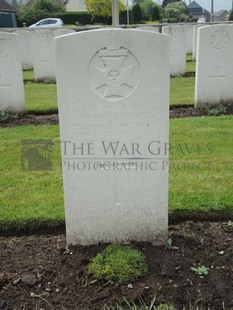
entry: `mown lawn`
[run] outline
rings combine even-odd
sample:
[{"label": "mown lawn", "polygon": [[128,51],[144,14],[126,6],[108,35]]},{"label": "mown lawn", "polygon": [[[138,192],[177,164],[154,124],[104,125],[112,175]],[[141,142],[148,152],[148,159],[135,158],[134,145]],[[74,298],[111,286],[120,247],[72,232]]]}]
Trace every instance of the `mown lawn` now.
[{"label": "mown lawn", "polygon": [[[0,149],[1,155],[0,166],[2,177],[1,182],[0,201],[1,205],[0,212],[0,230],[8,230],[11,226],[19,228],[30,226],[36,227],[46,222],[51,225],[61,222],[64,218],[62,179],[60,157],[59,129],[57,125],[49,126],[29,126],[0,129],[1,143]],[[184,119],[173,119],[170,123],[170,141],[171,145],[170,160],[169,210],[177,212],[182,211],[194,211],[229,210],[233,209],[233,152],[232,147],[233,125],[233,117],[227,116],[220,117],[207,117]],[[21,139],[52,139],[54,143],[52,155],[53,171],[21,171]]]},{"label": "mown lawn", "polygon": [[31,83],[26,83],[25,86],[26,107],[26,111],[30,113],[37,112],[45,112],[57,111],[57,101],[56,84]]}]

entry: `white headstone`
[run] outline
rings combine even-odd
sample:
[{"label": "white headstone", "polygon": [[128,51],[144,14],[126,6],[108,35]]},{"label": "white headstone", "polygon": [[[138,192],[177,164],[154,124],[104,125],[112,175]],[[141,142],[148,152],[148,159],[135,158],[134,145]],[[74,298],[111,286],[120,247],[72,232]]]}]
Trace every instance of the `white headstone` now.
[{"label": "white headstone", "polygon": [[165,34],[170,35],[172,40],[171,41],[171,45],[170,64],[170,69],[171,67],[170,74],[173,76],[178,76],[184,74],[186,69],[186,39],[183,26],[181,25],[174,25],[170,26],[164,26],[162,29],[162,33]]},{"label": "white headstone", "polygon": [[0,112],[19,113],[25,113],[25,101],[23,80],[22,69],[20,54],[17,35],[5,32],[0,32]]},{"label": "white headstone", "polygon": [[53,39],[54,41],[54,32],[51,30],[44,29],[42,30],[35,30],[31,32],[32,52],[33,59],[34,75],[35,80],[53,79],[55,79],[55,73],[54,44]]},{"label": "white headstone", "polygon": [[195,103],[196,107],[200,107],[204,106],[207,107],[226,102],[232,102],[233,98],[233,27],[229,25],[213,25],[199,28],[198,33],[197,58],[196,69],[195,99]]},{"label": "white headstone", "polygon": [[88,245],[100,242],[149,241],[162,244],[167,237],[168,217],[168,186],[167,155],[164,148],[168,142],[169,102],[169,58],[170,38],[164,35],[143,31],[115,29],[102,29],[63,36],[55,39],[56,68],[61,139],[67,239],[67,243]]},{"label": "white headstone", "polygon": [[54,38],[60,36],[69,34],[77,32],[74,30],[70,29],[66,29],[62,28],[64,29],[58,29],[53,32],[54,34]]},{"label": "white headstone", "polygon": [[198,29],[202,27],[205,27],[206,25],[207,24],[199,23],[201,24],[196,24],[193,28],[193,46],[192,59],[195,60],[196,60],[197,45],[197,41]]},{"label": "white headstone", "polygon": [[33,65],[31,47],[31,38],[30,31],[26,30],[21,30],[14,32],[18,35],[19,45],[21,56],[22,66],[23,70],[31,70],[33,69]]},{"label": "white headstone", "polygon": [[142,26],[135,28],[138,30],[150,31],[154,32],[159,33],[159,27],[147,26]]},{"label": "white headstone", "polygon": [[193,49],[193,31],[194,25],[192,24],[186,24],[183,26],[184,28],[186,39],[186,53],[192,53]]}]

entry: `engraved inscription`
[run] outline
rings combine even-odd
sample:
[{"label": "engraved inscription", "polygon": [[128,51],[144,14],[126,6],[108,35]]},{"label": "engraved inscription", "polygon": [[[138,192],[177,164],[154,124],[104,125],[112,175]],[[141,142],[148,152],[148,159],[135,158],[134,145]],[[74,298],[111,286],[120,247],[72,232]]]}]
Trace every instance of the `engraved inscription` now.
[{"label": "engraved inscription", "polygon": [[213,90],[217,99],[219,100],[221,99],[220,96],[221,90],[224,86],[227,78],[225,71],[226,72],[223,67],[223,66],[216,64],[216,65],[214,68],[214,72],[209,75],[208,77],[211,82],[213,86]]},{"label": "engraved inscription", "polygon": [[135,56],[130,51],[123,47],[120,47],[115,41],[106,47],[98,51],[92,58],[89,64],[88,70],[88,74],[90,82],[90,87],[96,94],[102,98],[109,100],[119,100],[124,98],[130,95],[136,88],[138,84],[139,80],[139,64]]},{"label": "engraved inscription", "polygon": [[229,38],[227,33],[223,30],[215,30],[210,37],[210,45],[215,49],[223,49],[229,45]]},{"label": "engraved inscription", "polygon": [[0,58],[7,58],[8,56],[6,45],[6,39],[0,39]]}]

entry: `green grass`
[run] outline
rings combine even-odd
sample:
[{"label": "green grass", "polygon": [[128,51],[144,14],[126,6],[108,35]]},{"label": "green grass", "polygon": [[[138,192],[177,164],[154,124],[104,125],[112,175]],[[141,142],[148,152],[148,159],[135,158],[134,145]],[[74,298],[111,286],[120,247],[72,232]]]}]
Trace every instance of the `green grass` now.
[{"label": "green grass", "polygon": [[[64,219],[62,180],[60,161],[59,130],[58,126],[29,126],[0,129],[1,143],[0,151],[1,155],[0,166],[2,177],[1,182],[0,201],[1,205],[0,212],[0,230],[15,226],[19,228],[25,225],[39,226],[47,221],[51,224],[59,222]],[[232,147],[233,125],[233,117],[227,116],[220,117],[207,117],[184,119],[173,119],[170,123],[170,142],[173,148],[170,157],[170,179],[169,202],[169,210],[177,212],[184,211],[192,211],[233,210],[233,154]],[[52,155],[53,165],[53,171],[21,171],[21,139],[52,139],[55,144]],[[197,147],[198,143],[204,147],[203,154],[198,154]],[[201,168],[196,170],[188,165],[194,162],[197,166],[198,162]],[[186,149],[185,142],[190,150],[194,144],[191,156]],[[205,149],[207,142],[212,150],[211,154]],[[212,166],[210,170],[206,161],[212,161]]]},{"label": "green grass", "polygon": [[56,111],[57,109],[57,99],[56,88],[56,84],[31,83],[26,83],[25,85],[26,107],[26,111],[29,112],[38,112],[38,111],[42,112]]},{"label": "green grass", "polygon": [[[58,130],[58,126],[53,126],[30,126],[0,129],[0,135],[1,139],[0,148],[1,157],[0,164],[0,168],[2,175],[1,181],[0,202],[1,207],[0,212],[0,229],[3,230],[13,226],[19,229],[23,226],[32,226],[36,227],[41,225],[45,222],[50,222],[50,226],[64,219],[63,197],[62,188],[62,180],[60,162],[60,151]],[[53,163],[53,171],[25,171],[21,170],[21,139],[39,139],[52,139],[55,144],[52,155]]]},{"label": "green grass", "polygon": [[194,103],[195,80],[195,78],[193,77],[184,78],[182,77],[178,77],[176,78],[171,78],[170,81],[170,105],[193,105]]},{"label": "green grass", "polygon": [[24,81],[33,80],[34,78],[34,71],[33,70],[29,70],[27,71],[23,71],[23,77]]},{"label": "green grass", "polygon": [[186,56],[186,72],[195,72],[195,70],[196,62],[192,60],[192,54],[191,56],[190,54]]},{"label": "green grass", "polygon": [[[47,112],[57,110],[57,103],[56,84],[31,83],[25,83],[26,108],[27,112],[33,113],[34,112]],[[182,104],[193,105],[194,103],[194,86],[195,80],[192,76],[191,78],[171,78],[171,90],[170,101],[171,105],[184,105]]]},{"label": "green grass", "polygon": [[[170,142],[175,145],[170,156],[170,162],[171,166],[170,173],[170,188],[169,203],[171,211],[200,211],[223,210],[233,209],[233,151],[232,146],[233,124],[233,117],[222,116],[224,117],[208,117],[184,119],[176,119],[171,121]],[[186,149],[185,142],[188,146],[190,150],[193,144],[193,149],[190,156]],[[194,167],[190,166],[193,162]],[[200,143],[199,150],[197,149]]]}]

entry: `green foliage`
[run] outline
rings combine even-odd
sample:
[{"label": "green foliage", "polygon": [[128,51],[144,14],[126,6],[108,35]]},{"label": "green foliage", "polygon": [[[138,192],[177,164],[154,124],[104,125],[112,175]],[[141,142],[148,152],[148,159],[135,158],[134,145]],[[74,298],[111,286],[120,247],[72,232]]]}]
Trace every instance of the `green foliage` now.
[{"label": "green foliage", "polygon": [[161,19],[160,14],[160,12],[158,6],[154,6],[152,13],[152,21],[159,20]]},{"label": "green foliage", "polygon": [[22,26],[24,22],[28,26],[36,22],[41,19],[50,17],[57,13],[61,13],[65,11],[65,8],[61,5],[55,3],[51,0],[37,0],[32,7],[21,6],[17,14],[17,22],[18,26]]},{"label": "green foliage", "polygon": [[81,25],[91,24],[92,23],[91,16],[88,12],[66,12],[62,13],[57,13],[53,15],[53,17],[60,18],[65,23],[63,24],[70,25],[75,25],[76,22],[78,22],[80,26]]},{"label": "green foliage", "polygon": [[188,14],[187,16],[186,13],[186,7],[185,3],[181,1],[182,2],[172,2],[166,5],[165,10],[164,8],[165,17],[170,18],[174,18],[178,20],[179,22],[189,18]]},{"label": "green foliage", "polygon": [[11,119],[14,120],[12,119],[16,119],[18,118],[18,114],[13,115],[11,114],[6,113],[2,111],[0,111],[0,123]]},{"label": "green foliage", "polygon": [[219,105],[214,107],[213,107],[209,109],[209,111],[208,115],[211,116],[217,116],[226,114],[227,110],[227,107],[223,105]]},{"label": "green foliage", "polygon": [[151,0],[143,0],[140,4],[141,9],[143,18],[145,16],[149,16],[149,19],[151,19],[154,7],[156,6],[154,2]]},{"label": "green foliage", "polygon": [[65,10],[64,6],[60,5],[56,3],[51,0],[38,0],[34,3],[33,8],[35,10],[44,10],[51,13],[58,12],[64,12]]},{"label": "green foliage", "polygon": [[141,8],[139,4],[135,4],[132,9],[132,15],[134,24],[135,23],[141,22],[142,20],[142,13]]},{"label": "green foliage", "polygon": [[208,274],[209,268],[208,269],[205,265],[201,265],[201,266],[196,267],[198,268],[192,267],[191,266],[191,270],[195,272],[196,274],[201,276],[206,275]]},{"label": "green foliage", "polygon": [[43,10],[34,10],[34,8],[30,8],[23,6],[25,7],[20,7],[16,17],[17,17],[17,25],[20,27],[22,27],[24,22],[28,26],[36,22],[41,19],[50,17],[51,14],[47,11]]},{"label": "green foliage", "polygon": [[[85,2],[86,8],[90,15],[91,15],[93,21],[97,16],[100,16],[110,18],[112,15],[112,0],[85,0]],[[119,12],[121,12],[125,10],[125,5],[123,1],[121,0],[119,0]]]},{"label": "green foliage", "polygon": [[88,269],[93,275],[96,279],[115,280],[121,282],[131,281],[136,279],[148,273],[148,268],[146,264],[144,255],[137,250],[134,249],[129,246],[124,246],[116,244],[108,246],[103,252],[96,255],[88,266]]},{"label": "green foliage", "polygon": [[165,249],[172,251],[174,250],[178,250],[180,248],[178,247],[173,245],[173,242],[171,238],[169,238],[165,243]]}]

